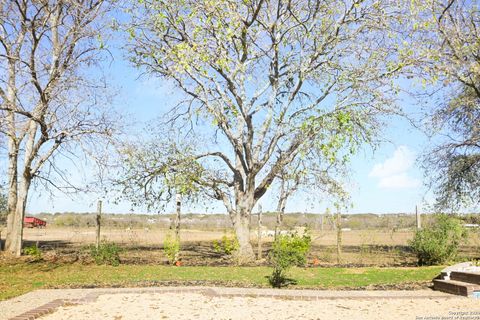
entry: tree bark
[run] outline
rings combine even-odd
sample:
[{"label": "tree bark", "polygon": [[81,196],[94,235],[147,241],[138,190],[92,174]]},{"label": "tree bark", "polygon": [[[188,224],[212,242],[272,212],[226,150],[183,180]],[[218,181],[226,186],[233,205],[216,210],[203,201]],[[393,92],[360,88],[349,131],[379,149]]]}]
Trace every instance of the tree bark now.
[{"label": "tree bark", "polygon": [[286,184],[284,179],[282,179],[281,182],[280,193],[279,200],[277,206],[277,210],[275,232],[274,239],[277,240],[279,231],[283,221],[283,216],[285,212],[286,204],[287,199],[289,195],[287,191],[286,190]]},{"label": "tree bark", "polygon": [[14,222],[16,213],[18,186],[17,175],[18,158],[18,154],[14,145],[13,139],[9,138],[9,151],[8,160],[9,162],[7,176],[8,174],[8,185],[7,216],[7,225],[6,236],[5,251],[13,253],[10,248],[14,248],[12,243],[13,239]]},{"label": "tree bark", "polygon": [[[8,133],[7,137],[8,141],[8,167],[7,171],[8,183],[7,210],[7,225],[6,236],[5,251],[10,252],[10,248],[13,248],[12,239],[12,234],[14,226],[15,215],[17,203],[18,189],[18,143],[16,137],[15,113],[12,111],[7,111],[7,123]],[[15,68],[10,64],[9,75],[9,80],[7,94],[8,103],[10,104],[13,110],[13,102],[15,98]]]},{"label": "tree bark", "polygon": [[28,177],[24,177],[20,185],[17,196],[17,200],[12,220],[9,236],[6,240],[5,252],[6,251],[18,257],[21,256],[21,253],[23,241],[23,223],[28,195],[28,191],[30,186],[31,179]]},{"label": "tree bark", "polygon": [[286,203],[286,199],[283,198],[282,200],[282,197],[278,204],[277,208],[276,223],[275,228],[275,232],[274,239],[276,240],[278,236],[283,220],[283,216],[285,211]]},{"label": "tree bark", "polygon": [[239,244],[239,248],[237,254],[237,261],[239,265],[251,263],[255,258],[253,248],[250,241],[250,222],[249,215],[245,214],[237,213],[235,218],[233,222],[235,233]]}]

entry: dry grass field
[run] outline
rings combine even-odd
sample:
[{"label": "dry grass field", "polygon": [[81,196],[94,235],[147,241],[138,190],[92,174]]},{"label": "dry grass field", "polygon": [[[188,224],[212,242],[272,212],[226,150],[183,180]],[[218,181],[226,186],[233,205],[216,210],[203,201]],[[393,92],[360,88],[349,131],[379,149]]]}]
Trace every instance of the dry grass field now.
[{"label": "dry grass field", "polygon": [[[309,256],[309,262],[325,266],[339,265],[346,266],[415,266],[415,258],[408,248],[408,242],[413,236],[413,231],[409,230],[390,231],[386,230],[352,230],[342,232],[342,252],[338,263],[336,240],[336,231],[330,230],[312,230],[312,249]],[[132,229],[104,228],[102,232],[102,238],[108,241],[114,242],[125,249],[121,254],[122,262],[135,264],[142,263],[165,264],[166,260],[162,249],[165,236],[171,230],[163,228],[136,228]],[[38,244],[45,253],[62,256],[66,259],[76,260],[84,247],[95,242],[95,228],[49,227],[43,229],[25,229],[25,240],[31,244]],[[214,250],[213,242],[218,241],[224,236],[232,237],[232,230],[220,231],[187,229],[181,231],[182,249],[182,260],[185,265],[227,265],[232,262],[230,257]],[[462,247],[461,254],[466,257],[477,257],[480,253],[480,240],[478,232],[470,232],[469,244]],[[273,237],[262,238],[263,257],[267,256]],[[253,245],[257,243],[257,230],[252,230],[251,236]]]},{"label": "dry grass field", "polygon": [[[352,230],[342,232],[342,244],[348,246],[372,245],[387,246],[405,246],[413,236],[413,231],[402,231],[390,232],[382,230]],[[24,229],[24,236],[27,241],[32,241],[49,242],[56,241],[65,242],[73,244],[87,244],[95,242],[95,228],[48,227],[44,229],[28,228]],[[137,245],[146,246],[151,245],[155,246],[162,245],[166,234],[171,230],[167,229],[156,229],[143,228],[133,229],[103,228],[101,237],[119,244],[133,246]],[[181,237],[184,242],[192,242],[220,240],[226,231],[195,230],[189,229],[187,230],[181,230]],[[336,245],[336,231],[329,230],[323,231],[315,230],[311,232],[314,245]],[[257,241],[257,234],[256,230],[252,230],[251,235],[252,241]],[[263,242],[273,242],[273,237],[264,237]],[[232,230],[228,230],[227,235],[232,234]]]}]

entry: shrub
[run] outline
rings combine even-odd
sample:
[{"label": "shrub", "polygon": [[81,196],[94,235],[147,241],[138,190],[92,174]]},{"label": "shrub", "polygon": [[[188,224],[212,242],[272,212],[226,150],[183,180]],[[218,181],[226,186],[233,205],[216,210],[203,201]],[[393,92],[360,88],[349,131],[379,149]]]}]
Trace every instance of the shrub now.
[{"label": "shrub", "polygon": [[274,241],[272,249],[269,255],[270,260],[273,266],[273,271],[271,276],[269,276],[269,283],[274,287],[281,287],[295,282],[294,280],[286,278],[286,271],[293,266],[301,266],[306,264],[306,257],[311,245],[311,240],[310,235],[306,234],[301,237],[297,235],[281,235]]},{"label": "shrub", "polygon": [[238,241],[236,237],[230,238],[225,233],[219,241],[215,240],[213,242],[213,248],[215,252],[219,253],[223,253],[227,255],[230,255],[237,251],[239,247],[239,245]]},{"label": "shrub", "polygon": [[165,238],[164,245],[164,251],[166,256],[168,260],[172,265],[176,263],[179,260],[180,244],[179,240],[174,236],[170,235],[172,234],[167,234]]},{"label": "shrub", "polygon": [[40,249],[36,246],[28,246],[30,247],[26,247],[22,250],[25,255],[32,256],[36,262],[37,261],[40,260],[42,256],[42,253]]},{"label": "shrub", "polygon": [[417,255],[418,265],[434,265],[443,264],[454,259],[457,255],[459,246],[467,237],[467,233],[460,220],[444,214],[436,215],[435,223],[416,232],[414,237],[409,243],[413,251]]},{"label": "shrub", "polygon": [[97,265],[105,264],[107,265],[118,266],[120,263],[120,259],[119,254],[122,250],[118,245],[112,242],[102,241],[98,248],[94,245],[89,246],[91,256],[94,260]]}]

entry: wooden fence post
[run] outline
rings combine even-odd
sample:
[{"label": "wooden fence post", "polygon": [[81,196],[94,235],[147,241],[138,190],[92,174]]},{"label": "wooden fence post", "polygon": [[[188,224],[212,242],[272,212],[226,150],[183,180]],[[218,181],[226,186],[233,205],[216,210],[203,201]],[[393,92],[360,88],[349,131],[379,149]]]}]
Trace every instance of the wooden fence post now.
[{"label": "wooden fence post", "polygon": [[416,220],[416,227],[417,231],[421,229],[421,216],[418,210],[418,206],[416,204],[415,208]]},{"label": "wooden fence post", "polygon": [[341,255],[342,237],[341,218],[341,216],[340,211],[337,211],[336,217],[337,245],[337,264],[340,264],[341,260]]},{"label": "wooden fence post", "polygon": [[100,245],[100,241],[101,223],[102,203],[102,200],[98,200],[97,205],[96,224],[96,246],[97,250],[99,249]]},{"label": "wooden fence post", "polygon": [[258,241],[257,254],[257,258],[259,261],[262,257],[262,209],[261,205],[259,205],[258,214]]},{"label": "wooden fence post", "polygon": [[176,195],[176,214],[174,224],[176,240],[179,241],[180,241],[180,232],[181,212],[181,203],[182,199],[180,194],[178,192]]}]

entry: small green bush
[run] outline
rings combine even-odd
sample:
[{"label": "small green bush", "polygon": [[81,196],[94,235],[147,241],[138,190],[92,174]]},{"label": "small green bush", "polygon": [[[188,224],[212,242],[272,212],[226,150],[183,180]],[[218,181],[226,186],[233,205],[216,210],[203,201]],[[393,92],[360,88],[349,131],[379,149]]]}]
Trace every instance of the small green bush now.
[{"label": "small green bush", "polygon": [[25,247],[23,250],[23,254],[30,256],[31,256],[36,260],[40,260],[42,257],[42,253],[40,249],[36,246],[32,245],[34,246]]},{"label": "small green bush", "polygon": [[120,259],[119,254],[122,250],[118,245],[112,242],[102,241],[98,248],[94,245],[89,246],[90,254],[93,259],[98,266],[104,264],[108,265],[117,266],[120,264]]},{"label": "small green bush", "polygon": [[227,255],[230,255],[237,251],[239,247],[238,239],[234,236],[233,238],[227,236],[225,233],[219,241],[215,240],[213,242],[213,248],[216,253],[223,253]]},{"label": "small green bush", "polygon": [[273,271],[271,276],[269,276],[269,283],[274,287],[281,287],[295,282],[294,280],[286,278],[286,271],[293,266],[300,266],[305,265],[307,254],[311,246],[311,240],[310,235],[306,234],[301,237],[297,235],[281,235],[274,241],[272,249],[269,255],[270,261],[273,266]]},{"label": "small green bush", "polygon": [[418,265],[436,265],[443,264],[456,258],[460,244],[467,238],[467,232],[459,219],[443,214],[436,215],[435,223],[416,232],[414,237],[409,243],[413,251],[417,255]]},{"label": "small green bush", "polygon": [[164,245],[164,251],[167,258],[170,264],[175,264],[179,259],[180,247],[180,243],[178,239],[174,236],[170,234],[167,234],[165,238]]}]

